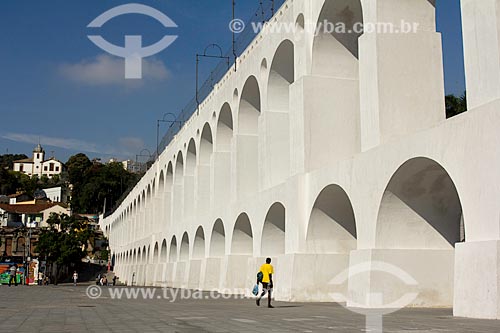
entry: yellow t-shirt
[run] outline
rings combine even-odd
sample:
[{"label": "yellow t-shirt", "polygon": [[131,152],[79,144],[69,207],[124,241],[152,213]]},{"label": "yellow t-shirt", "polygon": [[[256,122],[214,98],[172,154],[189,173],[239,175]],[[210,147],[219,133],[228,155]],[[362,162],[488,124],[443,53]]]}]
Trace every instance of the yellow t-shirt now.
[{"label": "yellow t-shirt", "polygon": [[265,283],[270,283],[270,274],[274,274],[274,270],[272,265],[265,263],[267,264],[263,264],[260,268],[260,270],[263,274],[263,277],[262,282]]}]

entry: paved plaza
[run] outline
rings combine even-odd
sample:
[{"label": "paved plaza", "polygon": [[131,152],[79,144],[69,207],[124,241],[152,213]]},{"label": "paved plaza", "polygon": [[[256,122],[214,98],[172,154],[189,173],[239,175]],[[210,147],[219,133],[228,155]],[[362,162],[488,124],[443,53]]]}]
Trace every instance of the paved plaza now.
[{"label": "paved plaza", "polygon": [[[349,311],[337,304],[323,303],[290,303],[274,302],[275,308],[271,310],[264,306],[258,308],[252,299],[199,299],[181,300],[173,302],[159,296],[149,299],[140,298],[133,300],[122,299],[118,300],[110,298],[107,288],[103,288],[102,296],[97,299],[90,299],[86,294],[87,286],[59,285],[61,286],[20,286],[16,287],[0,286],[2,332],[185,332],[366,332],[364,317]],[[500,321],[477,320],[454,318],[450,309],[405,309],[384,317],[384,332],[500,332]],[[159,288],[155,288],[158,295],[164,291]]]}]

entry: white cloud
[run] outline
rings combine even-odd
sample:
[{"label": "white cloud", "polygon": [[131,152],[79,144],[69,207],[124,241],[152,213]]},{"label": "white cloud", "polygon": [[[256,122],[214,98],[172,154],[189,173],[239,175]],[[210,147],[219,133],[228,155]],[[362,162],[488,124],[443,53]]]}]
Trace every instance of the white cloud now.
[{"label": "white cloud", "polygon": [[65,78],[71,81],[91,86],[118,85],[127,86],[140,86],[149,81],[164,81],[169,77],[169,73],[163,62],[155,58],[146,58],[142,60],[142,73],[143,79],[137,80],[129,80],[125,79],[125,62],[124,58],[114,57],[106,54],[102,54],[92,59],[87,59],[75,64],[63,64],[59,66],[59,73]]},{"label": "white cloud", "polygon": [[144,142],[141,138],[129,137],[123,137],[118,140],[120,146],[125,150],[129,152],[132,152],[133,154],[138,152],[145,147],[145,143]]},{"label": "white cloud", "polygon": [[121,158],[126,158],[133,156],[144,147],[144,142],[141,138],[127,137],[118,139],[118,143],[115,145],[102,145],[95,143],[77,139],[52,137],[40,135],[20,133],[8,133],[0,135],[1,138],[17,142],[36,144],[39,142],[43,145],[66,149],[78,152],[83,152],[107,155],[109,156]]}]

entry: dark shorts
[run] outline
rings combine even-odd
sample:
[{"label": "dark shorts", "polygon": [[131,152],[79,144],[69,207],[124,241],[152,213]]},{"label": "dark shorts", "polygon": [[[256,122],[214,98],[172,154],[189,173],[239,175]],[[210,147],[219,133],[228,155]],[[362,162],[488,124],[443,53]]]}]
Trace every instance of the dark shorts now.
[{"label": "dark shorts", "polygon": [[272,286],[268,283],[266,283],[262,282],[263,288],[263,289],[268,290],[270,290]]}]

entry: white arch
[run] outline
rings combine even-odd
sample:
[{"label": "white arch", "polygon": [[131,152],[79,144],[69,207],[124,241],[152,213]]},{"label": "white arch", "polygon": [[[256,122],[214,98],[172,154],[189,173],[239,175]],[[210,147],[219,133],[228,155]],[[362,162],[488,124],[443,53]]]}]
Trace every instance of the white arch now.
[{"label": "white arch", "polygon": [[453,249],[456,243],[464,240],[464,231],[461,202],[456,188],[452,179],[445,169],[434,160],[423,157],[417,157],[403,163],[393,175],[386,188],[380,204],[377,222],[376,237],[376,248],[419,249]]},{"label": "white arch", "polygon": [[221,219],[217,219],[213,226],[212,231],[210,243],[210,249],[209,253],[210,257],[221,257],[225,255],[225,230],[224,225]]},{"label": "white arch", "polygon": [[203,259],[205,256],[205,235],[204,230],[202,226],[199,226],[196,232],[193,247],[193,256],[192,254],[193,259]]},{"label": "white arch", "polygon": [[178,258],[177,253],[177,241],[176,236],[173,236],[170,243],[169,254],[169,262],[174,263],[172,262],[176,262]]},{"label": "white arch", "polygon": [[313,206],[310,216],[306,239],[308,253],[348,253],[352,250],[356,250],[357,240],[357,235],[355,217],[351,202],[346,192],[339,185],[333,184],[325,187],[318,195]]},{"label": "white arch", "polygon": [[251,224],[248,216],[246,213],[242,213],[238,217],[234,226],[231,244],[231,254],[240,254],[253,255],[253,234]]},{"label": "white arch", "polygon": [[261,246],[261,255],[266,256],[280,255],[285,253],[285,243],[286,219],[285,208],[282,203],[276,202],[269,209],[265,219],[262,233]]},{"label": "white arch", "polygon": [[[312,73],[314,75],[326,76],[344,78],[357,79],[359,75],[359,67],[358,63],[359,51],[358,40],[362,33],[359,33],[359,28],[355,28],[355,24],[361,23],[361,28],[363,21],[363,10],[360,0],[326,0],[317,21],[317,30],[319,33],[315,36],[313,44]],[[345,32],[335,31],[331,32],[324,29],[326,22],[333,24],[338,24],[342,23],[346,28]]]},{"label": "white arch", "polygon": [[184,232],[184,233],[182,237],[180,249],[179,261],[188,261],[189,259],[189,236],[187,232]]},{"label": "white arch", "polygon": [[222,107],[219,115],[217,123],[216,140],[216,150],[219,152],[229,152],[231,149],[231,140],[233,136],[233,118],[232,111],[230,105],[226,102]]},{"label": "white arch", "polygon": [[237,154],[236,170],[237,178],[237,190],[240,195],[251,193],[257,190],[259,181],[258,174],[259,153],[258,148],[258,122],[261,112],[261,100],[259,84],[257,80],[254,76],[250,76],[245,83],[241,96],[238,117],[238,132],[236,152]]}]

